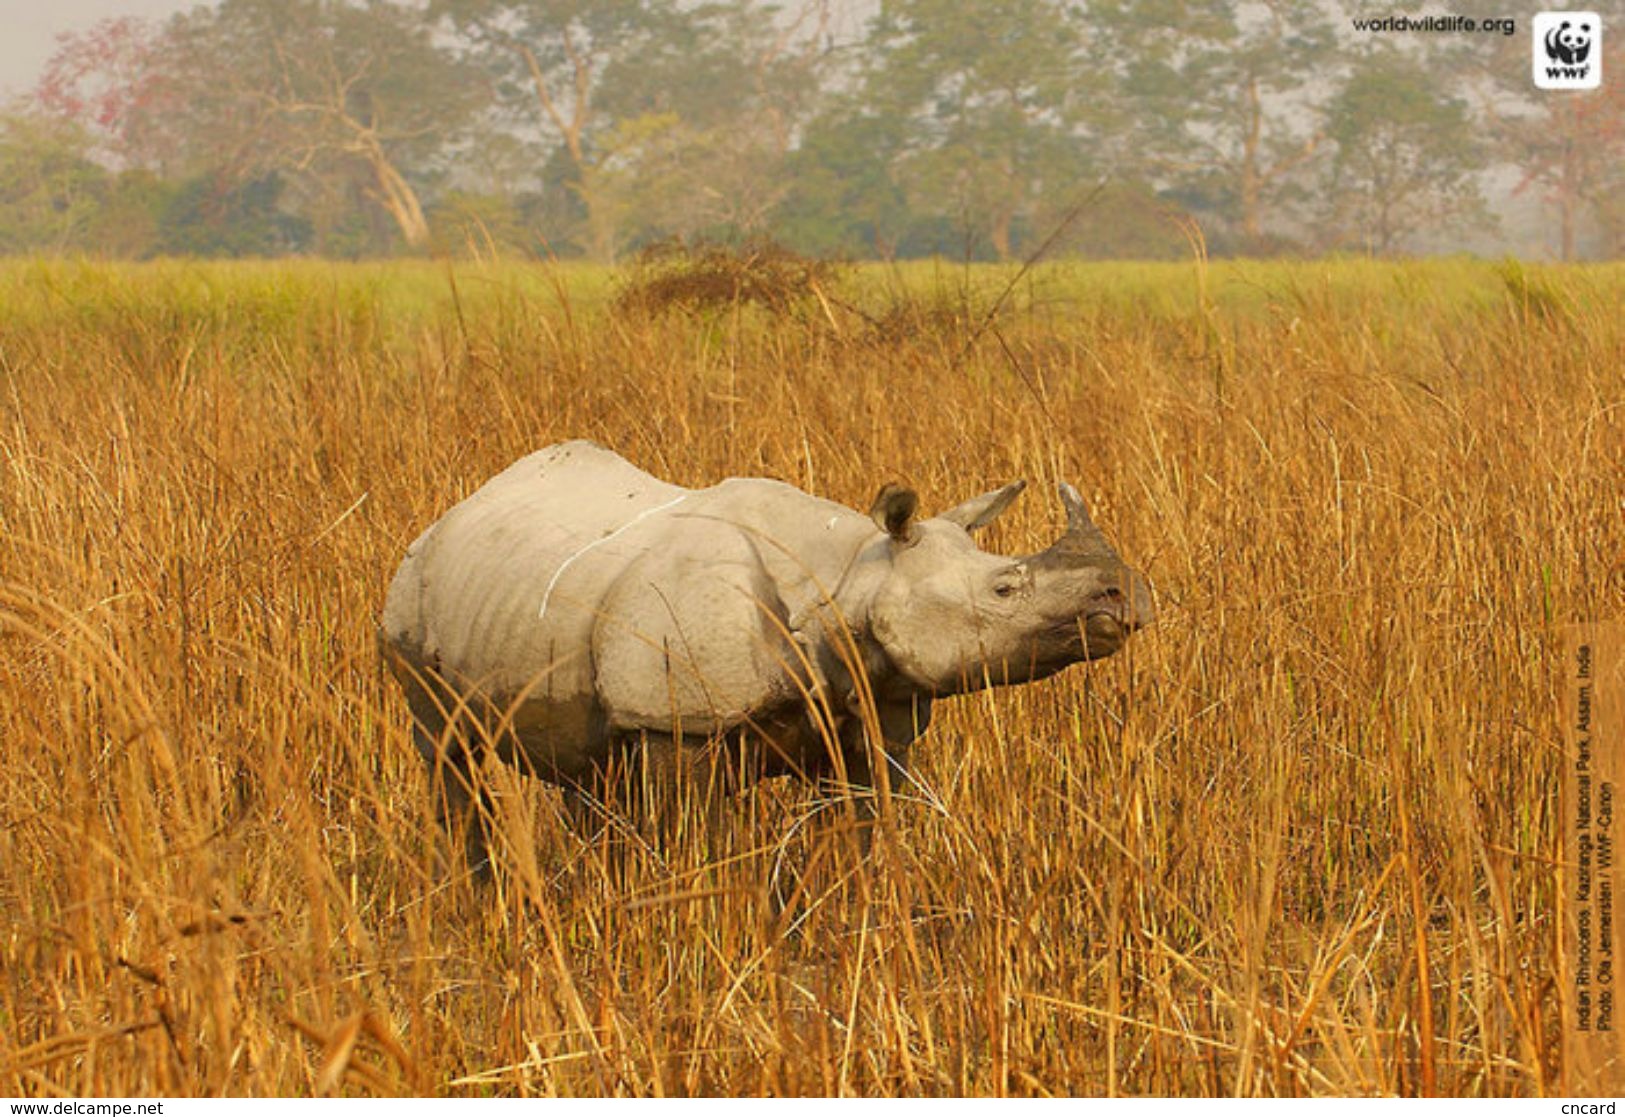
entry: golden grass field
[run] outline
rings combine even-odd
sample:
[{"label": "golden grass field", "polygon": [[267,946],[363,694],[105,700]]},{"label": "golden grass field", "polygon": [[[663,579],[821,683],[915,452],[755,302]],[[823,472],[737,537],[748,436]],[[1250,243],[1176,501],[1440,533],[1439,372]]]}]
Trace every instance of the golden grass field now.
[{"label": "golden grass field", "polygon": [[[616,309],[614,273],[516,264],[103,264],[15,261],[0,267],[0,1094],[29,1095],[312,1094],[1542,1094],[1562,1090],[1558,880],[1559,631],[1566,622],[1625,617],[1625,267],[1343,262],[1042,266],[1030,272],[937,265],[859,268],[810,304],[651,314]],[[947,700],[915,754],[924,788],[902,793],[870,860],[855,867],[802,820],[818,805],[807,788],[771,783],[738,800],[714,861],[697,842],[623,862],[568,828],[557,792],[493,767],[505,835],[494,886],[473,886],[448,858],[398,692],[380,671],[373,634],[387,581],[413,535],[516,456],[569,437],[589,437],[684,485],[767,474],[861,508],[891,478],[917,486],[929,512],[1021,475],[1037,482],[990,540],[1012,553],[1046,546],[1063,521],[1052,483],[1074,480],[1121,551],[1157,585],[1161,618],[1119,657],[1042,683]],[[788,902],[786,880],[830,882]]]}]

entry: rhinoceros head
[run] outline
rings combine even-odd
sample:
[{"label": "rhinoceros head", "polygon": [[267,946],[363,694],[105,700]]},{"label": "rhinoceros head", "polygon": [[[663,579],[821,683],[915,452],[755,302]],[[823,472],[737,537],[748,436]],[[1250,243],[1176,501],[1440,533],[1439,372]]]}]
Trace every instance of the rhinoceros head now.
[{"label": "rhinoceros head", "polygon": [[1077,490],[1064,482],[1059,489],[1069,524],[1060,538],[1046,550],[1017,559],[981,551],[971,537],[1005,510],[1026,485],[1021,480],[930,518],[916,521],[917,496],[893,484],[883,488],[870,513],[887,537],[888,565],[869,607],[870,630],[889,659],[913,684],[940,693],[953,693],[988,685],[1042,678],[1076,662],[1103,658],[1117,652],[1132,632],[1150,623],[1154,615],[1149,586],[1140,574],[1127,566],[1092,521]]}]

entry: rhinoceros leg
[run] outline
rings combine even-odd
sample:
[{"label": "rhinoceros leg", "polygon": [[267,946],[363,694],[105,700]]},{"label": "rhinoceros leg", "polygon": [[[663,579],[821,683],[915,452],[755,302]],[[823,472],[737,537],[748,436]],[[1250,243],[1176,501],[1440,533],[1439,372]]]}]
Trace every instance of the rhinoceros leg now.
[{"label": "rhinoceros leg", "polygon": [[820,773],[817,783],[817,791],[821,798],[835,800],[838,809],[825,813],[825,817],[832,826],[838,827],[845,822],[852,824],[860,853],[867,854],[872,843],[877,806],[873,769],[861,724],[849,723],[840,733],[840,764],[836,765],[834,756],[830,758],[829,766]]},{"label": "rhinoceros leg", "polygon": [[720,761],[721,752],[702,739],[679,738],[665,732],[641,731],[623,738],[612,752],[609,763],[595,771],[590,780],[565,788],[565,801],[578,830],[585,836],[630,828],[654,849],[669,849],[683,836],[683,821],[701,821],[710,836],[716,833],[726,769]]},{"label": "rhinoceros leg", "polygon": [[685,823],[699,825],[713,847],[719,828],[727,768],[723,752],[706,738],[680,737],[661,732],[642,732],[632,744],[626,758],[630,795],[625,800],[626,811],[650,840],[665,848],[682,839]]},{"label": "rhinoceros leg", "polygon": [[462,837],[468,867],[478,876],[488,874],[490,866],[487,828],[492,806],[489,797],[479,779],[477,768],[481,750],[478,744],[469,744],[472,734],[446,717],[447,703],[438,701],[421,685],[407,697],[413,720],[413,744],[430,768],[432,793],[440,822],[453,838]]},{"label": "rhinoceros leg", "polygon": [[[819,778],[819,791],[849,798],[860,852],[867,854],[872,846],[880,806],[879,775],[875,769],[876,751],[871,749],[862,720],[852,719],[842,727],[840,735],[841,759],[844,776],[832,765]],[[882,706],[879,721],[883,736],[882,748],[879,752],[886,764],[885,778],[887,788],[894,794],[903,790],[909,782],[908,761],[912,742],[918,734],[914,728],[900,723]]]}]

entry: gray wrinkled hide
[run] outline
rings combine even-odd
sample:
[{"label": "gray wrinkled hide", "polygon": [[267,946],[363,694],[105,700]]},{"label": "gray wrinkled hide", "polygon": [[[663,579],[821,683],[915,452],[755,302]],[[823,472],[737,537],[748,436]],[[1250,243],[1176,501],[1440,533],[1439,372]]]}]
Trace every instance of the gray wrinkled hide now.
[{"label": "gray wrinkled hide", "polygon": [[792,771],[812,778],[831,771],[830,725],[852,780],[868,778],[855,660],[871,688],[888,751],[899,757],[925,727],[932,698],[995,683],[1042,677],[1079,660],[1109,655],[1152,614],[1148,589],[1091,524],[1075,491],[1063,485],[1070,527],[1048,551],[1018,559],[978,551],[968,534],[994,519],[1022,489],[1019,482],[925,521],[913,519],[914,494],[888,486],[869,516],[769,479],[732,479],[699,491],[660,482],[601,446],[578,441],[547,448],[519,460],[446,514],[411,545],[387,595],[380,636],[386,659],[405,689],[425,756],[467,770],[488,742],[525,770],[566,785],[583,783],[626,742],[728,739],[750,751],[743,766],[762,776]]}]

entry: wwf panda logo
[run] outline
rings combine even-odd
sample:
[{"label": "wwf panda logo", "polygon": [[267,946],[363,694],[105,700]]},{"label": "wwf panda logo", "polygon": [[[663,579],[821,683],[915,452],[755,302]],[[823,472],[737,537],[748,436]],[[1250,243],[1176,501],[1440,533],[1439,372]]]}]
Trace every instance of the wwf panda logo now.
[{"label": "wwf panda logo", "polygon": [[1568,65],[1578,65],[1584,63],[1590,52],[1592,44],[1591,26],[1587,23],[1580,23],[1577,27],[1568,20],[1563,20],[1560,24],[1548,30],[1544,42],[1547,55],[1553,61]]},{"label": "wwf panda logo", "polygon": [[1535,88],[1547,90],[1584,90],[1601,88],[1603,67],[1608,53],[1602,18],[1596,11],[1543,11],[1535,13],[1531,25],[1531,75]]}]

